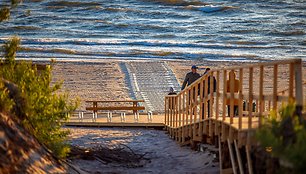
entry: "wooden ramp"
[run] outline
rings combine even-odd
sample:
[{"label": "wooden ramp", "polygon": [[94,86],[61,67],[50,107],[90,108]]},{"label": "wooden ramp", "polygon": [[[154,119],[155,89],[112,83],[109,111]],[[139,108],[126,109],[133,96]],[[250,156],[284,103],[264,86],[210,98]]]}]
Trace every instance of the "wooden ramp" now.
[{"label": "wooden ramp", "polygon": [[[197,142],[215,144],[219,149],[220,169],[220,173],[248,173],[252,174],[253,170],[250,149],[257,144],[254,135],[256,130],[270,114],[272,110],[277,112],[282,105],[290,101],[294,101],[297,105],[297,114],[301,116],[303,107],[302,64],[301,60],[288,60],[284,61],[278,61],[225,69],[214,70],[210,71],[178,94],[165,97],[165,122],[166,128],[172,138],[182,145],[187,145],[196,146]],[[267,74],[269,74],[270,78],[266,78]],[[243,159],[241,153],[245,154]]]}]

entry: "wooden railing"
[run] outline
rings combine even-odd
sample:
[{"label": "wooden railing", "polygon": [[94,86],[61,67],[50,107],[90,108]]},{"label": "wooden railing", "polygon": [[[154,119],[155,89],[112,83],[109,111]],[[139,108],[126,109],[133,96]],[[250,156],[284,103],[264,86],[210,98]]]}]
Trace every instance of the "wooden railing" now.
[{"label": "wooden railing", "polygon": [[[284,102],[295,101],[298,106],[303,107],[302,66],[302,61],[298,58],[293,60],[277,61],[265,63],[251,64],[251,65],[212,70],[210,71],[178,94],[165,97],[165,124],[168,130],[171,131],[176,128],[189,127],[188,131],[190,136],[202,136],[205,131],[206,127],[202,125],[191,126],[203,122],[205,120],[218,120],[223,123],[229,125],[238,131],[245,130],[250,130],[256,128],[261,125],[262,119],[269,114],[271,110],[277,111]],[[228,76],[234,77],[233,73],[229,73],[234,71],[237,75],[236,82],[233,80],[229,80]],[[213,76],[216,81],[216,85],[214,86]],[[236,115],[234,112],[235,110],[239,112]],[[209,130],[215,127],[209,126]],[[206,124],[213,124],[210,121]],[[235,88],[235,82],[237,86]],[[228,113],[228,107],[230,108]],[[238,110],[234,108],[236,106]]]}]

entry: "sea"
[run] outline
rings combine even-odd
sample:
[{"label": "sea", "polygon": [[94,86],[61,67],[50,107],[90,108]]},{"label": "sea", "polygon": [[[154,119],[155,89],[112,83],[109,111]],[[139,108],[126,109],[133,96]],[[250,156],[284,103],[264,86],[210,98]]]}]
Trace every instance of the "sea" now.
[{"label": "sea", "polygon": [[[21,38],[21,47],[17,54],[17,59],[47,60],[51,58],[61,60],[74,60],[79,61],[109,59],[114,59],[187,60],[231,61],[251,62],[300,58],[306,62],[306,0],[85,0],[24,0],[20,5],[11,8],[11,19],[0,23],[0,44],[5,43],[11,36],[17,36]],[[0,7],[10,5],[10,0],[0,0]]]}]

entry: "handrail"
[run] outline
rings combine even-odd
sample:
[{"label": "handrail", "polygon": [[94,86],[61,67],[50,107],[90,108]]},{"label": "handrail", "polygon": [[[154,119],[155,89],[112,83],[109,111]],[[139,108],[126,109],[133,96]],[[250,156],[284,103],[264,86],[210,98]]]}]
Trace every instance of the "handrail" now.
[{"label": "handrail", "polygon": [[[188,134],[192,138],[203,135],[203,126],[191,126],[207,120],[219,120],[229,125],[238,130],[252,130],[261,125],[264,118],[271,110],[278,110],[284,102],[288,102],[294,99],[298,106],[303,106],[303,91],[302,72],[302,63],[301,59],[293,59],[291,60],[275,61],[218,69],[212,70],[181,91],[176,95],[165,96],[165,125],[170,129],[180,128],[185,126],[189,127]],[[288,85],[287,94],[280,94],[280,84],[284,84]],[[234,80],[229,80],[228,76],[234,77],[231,72],[237,72],[237,78],[238,82],[235,86]],[[273,77],[269,78],[265,77],[265,74],[269,74]],[[216,85],[214,87],[214,77],[216,81]],[[289,73],[281,73],[282,71],[287,72],[289,69]],[[282,65],[287,68],[281,69]],[[238,92],[234,92],[236,87]]]}]

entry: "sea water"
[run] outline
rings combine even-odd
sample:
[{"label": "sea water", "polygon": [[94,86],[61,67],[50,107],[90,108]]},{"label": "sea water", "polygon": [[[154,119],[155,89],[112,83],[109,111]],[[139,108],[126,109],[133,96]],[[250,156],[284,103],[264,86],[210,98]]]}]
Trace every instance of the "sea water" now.
[{"label": "sea water", "polygon": [[[198,0],[194,1],[182,0],[90,0],[86,1],[80,0],[26,0],[18,6],[12,9],[11,19],[0,23],[0,44],[4,43],[7,39],[14,35],[18,35],[21,39],[22,47],[16,57],[37,60],[54,58],[65,60],[105,59],[109,58],[126,59],[191,59],[225,61],[262,61],[267,60],[301,58],[306,61],[306,0]],[[9,0],[0,0],[0,6],[9,5]]]}]

